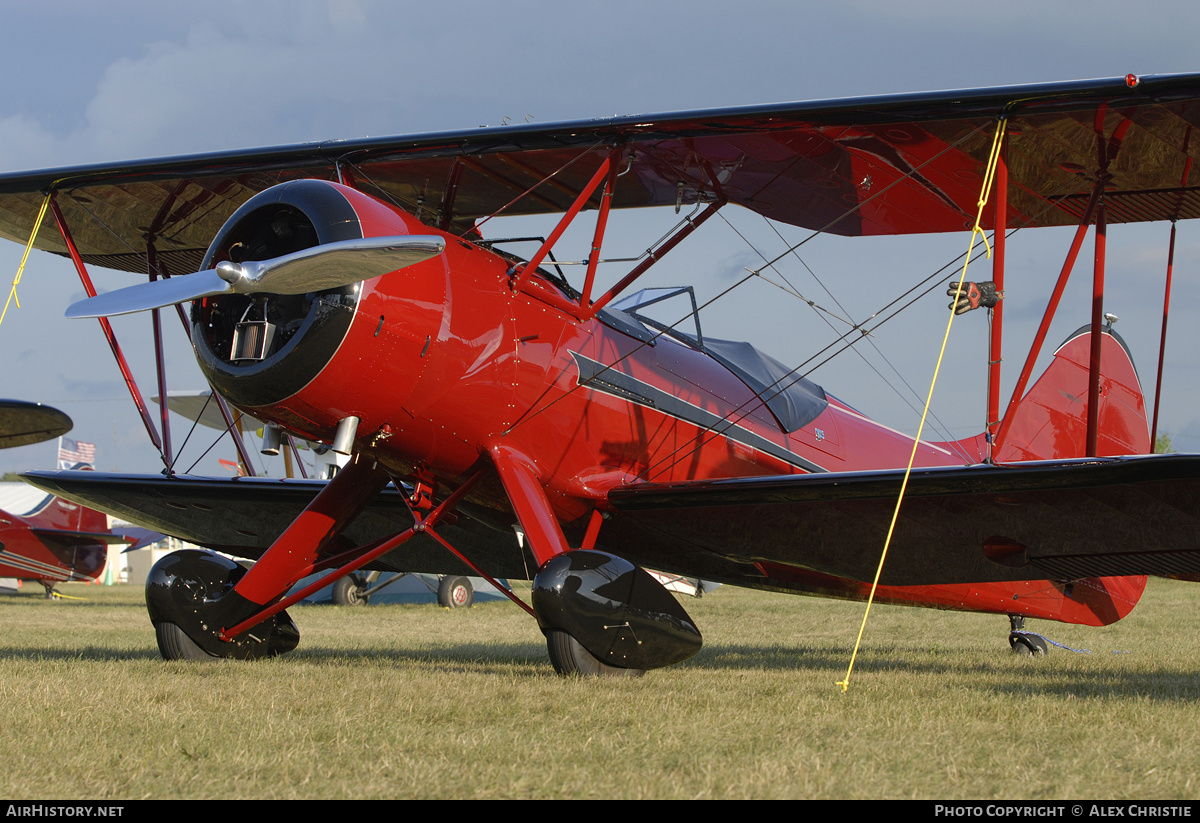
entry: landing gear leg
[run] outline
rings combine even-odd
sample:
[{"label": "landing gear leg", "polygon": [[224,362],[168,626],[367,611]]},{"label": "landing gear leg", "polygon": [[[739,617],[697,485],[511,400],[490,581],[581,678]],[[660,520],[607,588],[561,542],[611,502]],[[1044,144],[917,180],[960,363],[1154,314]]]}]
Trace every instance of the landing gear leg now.
[{"label": "landing gear leg", "polygon": [[1021,615],[1009,615],[1010,625],[1009,643],[1014,654],[1025,656],[1040,656],[1048,654],[1048,645],[1043,637],[1037,634],[1025,630],[1025,618]]},{"label": "landing gear leg", "polygon": [[[165,659],[204,659],[200,654],[224,658],[253,659],[285,653],[297,647],[300,633],[283,607],[293,602],[285,595],[289,586],[315,565],[322,550],[334,541],[390,479],[370,460],[358,455],[320,492],[249,570],[217,553],[185,549],[160,559],[152,569],[146,584],[147,609],[158,639],[160,651]],[[412,535],[411,529],[392,539],[402,541]],[[392,541],[384,541],[380,552],[392,546]]]}]

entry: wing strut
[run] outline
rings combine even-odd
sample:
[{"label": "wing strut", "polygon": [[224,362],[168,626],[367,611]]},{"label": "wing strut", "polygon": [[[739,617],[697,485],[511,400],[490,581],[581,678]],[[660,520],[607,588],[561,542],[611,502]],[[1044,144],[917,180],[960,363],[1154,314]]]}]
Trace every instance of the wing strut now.
[{"label": "wing strut", "polygon": [[[1171,226],[1164,293],[1163,313],[1152,426],[1151,431],[1151,451],[1155,451],[1157,444],[1157,431],[1159,404],[1161,391],[1170,297],[1171,292],[1176,234],[1176,225],[1183,202],[1182,194],[1177,201],[1175,213],[1171,217]],[[1182,187],[1185,187],[1193,164],[1189,156],[1184,163],[1182,175]],[[1190,140],[1192,127],[1188,126],[1183,141],[1185,152]]]},{"label": "wing strut", "polygon": [[[169,470],[170,464],[163,450],[162,442],[151,418],[144,400],[107,318],[100,317],[100,324],[150,439]],[[72,237],[55,195],[51,194],[50,207],[81,282],[89,297],[95,297],[96,291]]]},{"label": "wing strut", "polygon": [[1102,192],[1102,182],[1098,181],[1094,187],[1078,226],[1072,243],[1044,312],[1042,320],[1029,351],[1026,360],[1016,384],[1001,423],[994,448],[997,453],[1011,426],[1013,418],[1012,412],[1024,395],[1026,387],[1068,281]]},{"label": "wing strut", "polygon": [[1101,199],[1097,208],[1094,238],[1094,258],[1091,326],[1091,344],[1089,360],[1088,404],[1085,455],[1089,457],[1097,456],[1099,408],[1099,388],[1101,361],[1101,347],[1103,340],[1101,332],[1104,319],[1103,310],[1106,239],[1106,213],[1101,192]]},{"label": "wing strut", "polygon": [[[160,407],[160,419],[163,444],[162,448],[163,458],[168,467],[168,471],[172,470],[174,463],[171,440],[170,423],[170,410],[166,399],[168,395],[165,356],[160,308],[150,311],[155,353],[156,376],[159,395],[163,400]],[[149,277],[151,281],[158,280],[162,274],[159,268],[156,251],[153,242],[148,242],[147,247]]]},{"label": "wing strut", "polygon": [[[988,374],[987,416],[986,420],[988,456],[992,458],[1001,421],[999,414],[999,401],[1002,355],[1003,317],[1004,300],[1000,300],[990,310],[990,328]],[[995,175],[996,192],[994,211],[993,241],[994,249],[992,278],[998,293],[1003,294],[1004,287],[1008,194],[1008,140],[1003,141]]]},{"label": "wing strut", "polygon": [[1176,224],[1174,219],[1171,224],[1164,294],[1163,313],[1155,393],[1153,417],[1151,431],[1151,451],[1157,451],[1157,437],[1158,417],[1162,382],[1170,299],[1172,284],[1173,269],[1176,235]]}]

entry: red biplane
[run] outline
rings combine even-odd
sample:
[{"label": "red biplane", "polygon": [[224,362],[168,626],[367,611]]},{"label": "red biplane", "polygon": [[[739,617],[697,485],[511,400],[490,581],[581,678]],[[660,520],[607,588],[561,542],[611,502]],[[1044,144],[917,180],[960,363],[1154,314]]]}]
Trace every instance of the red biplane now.
[{"label": "red biplane", "polygon": [[[0,512],[0,576],[39,582],[49,598],[58,596],[55,586],[60,582],[96,580],[107,565],[109,544],[133,542],[110,532],[105,515],[87,507],[30,488],[13,482],[15,495],[0,489],[4,507]],[[71,430],[72,421],[65,413],[48,406],[20,401],[0,400],[0,449],[29,445],[61,436]]]},{"label": "red biplane", "polygon": [[[1124,79],[778,105],[305,145],[0,176],[0,234],[24,243],[45,201],[60,231],[39,233],[37,247],[71,257],[89,290],[88,264],[150,274],[149,281],[77,303],[73,317],[152,311],[175,305],[218,398],[273,426],[272,441],[297,435],[352,457],[329,483],[32,472],[27,479],[43,488],[215,550],[258,560],[249,571],[213,552],[182,551],[159,562],[147,586],[148,607],[164,657],[253,657],[292,650],[299,636],[285,609],[306,593],[284,594],[300,577],[328,569],[327,582],[365,567],[532,578],[535,615],[559,672],[631,671],[667,665],[696,653],[701,635],[679,603],[641,569],[647,567],[742,586],[862,600],[869,593],[911,453],[916,460],[876,595],[887,602],[1100,625],[1119,619],[1135,605],[1150,574],[1193,578],[1200,570],[1200,457],[1153,455],[1145,401],[1130,356],[1103,315],[1104,240],[1110,223],[1195,218],[1200,204],[1191,132],[1200,121],[1200,75]],[[706,337],[691,310],[676,325],[654,321],[647,307],[669,293],[629,288],[718,210],[737,206],[812,231],[861,236],[971,230],[985,179],[995,169],[995,191],[981,215],[996,251],[990,283],[964,285],[961,309],[1004,293],[1004,235],[1014,227],[1078,227],[1036,342],[1006,406],[999,395],[1002,302],[995,304],[985,433],[965,441],[922,442],[871,421],[806,377],[746,344]],[[605,289],[597,275],[610,210],[654,206],[693,211]],[[1092,322],[1069,339],[1031,389],[1031,369],[1085,233],[1096,226]],[[480,234],[479,222],[497,215],[561,214],[561,220],[527,260]],[[551,251],[585,209],[596,213],[579,279],[568,283]],[[159,433],[129,380],[147,429],[171,466],[170,441]]]}]

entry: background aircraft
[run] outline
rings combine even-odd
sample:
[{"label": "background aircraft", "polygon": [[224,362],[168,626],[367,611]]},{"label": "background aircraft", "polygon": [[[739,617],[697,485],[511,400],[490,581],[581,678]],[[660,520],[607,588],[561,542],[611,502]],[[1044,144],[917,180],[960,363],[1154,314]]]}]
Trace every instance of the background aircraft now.
[{"label": "background aircraft", "polygon": [[[64,239],[40,238],[41,247],[71,252],[79,263],[194,273],[106,295],[78,311],[113,314],[193,301],[190,322],[201,365],[220,395],[263,419],[356,456],[245,575],[203,554],[174,558],[152,588],[151,609],[164,654],[251,656],[288,650],[297,638],[278,598],[298,573],[329,566],[346,575],[419,535],[444,544],[441,520],[470,504],[519,520],[529,551],[507,561],[539,568],[533,605],[559,670],[663,666],[695,651],[700,636],[677,604],[618,554],[666,569],[739,584],[851,597],[863,597],[869,559],[901,474],[892,471],[914,440],[876,424],[753,348],[705,336],[691,311],[666,328],[641,311],[655,300],[614,301],[641,273],[728,203],[796,225],[850,236],[961,230],[978,196],[993,129],[1003,119],[1006,149],[998,207],[984,224],[1009,227],[1098,224],[1192,216],[1190,108],[1197,95],[1194,76],[1121,80],[835,101],[294,147],[7,176],[0,180],[15,239],[30,223],[45,188]],[[890,601],[1103,623],[1127,612],[1145,581],[1107,582],[1099,574],[1185,573],[1195,564],[1187,507],[1169,511],[1167,495],[1192,492],[1193,459],[927,470],[912,486],[922,508],[899,524],[899,556],[882,577]],[[987,436],[916,447],[922,467],[1149,451],[1140,385],[1120,342],[1093,311],[1091,331],[1074,337],[1026,396],[1024,374],[1004,416],[990,412]],[[526,262],[476,235],[474,222],[495,212],[562,212],[564,229],[589,204],[599,211],[585,274],[571,285],[549,256],[557,231]],[[688,206],[676,233],[655,243],[610,290],[593,280],[609,208]],[[412,526],[370,540],[354,539],[348,524],[391,478],[409,480]],[[40,477],[36,481],[80,496],[88,486],[115,508],[159,507],[122,480]],[[215,522],[199,542],[254,551],[269,529],[255,531]],[[210,510],[222,490],[194,492],[169,479],[170,508]],[[179,587],[197,576],[223,592],[197,607]],[[90,204],[119,200],[131,204],[95,228]],[[1146,506],[1101,505],[1096,495],[1136,496]],[[1144,533],[1151,506],[1163,524],[1152,537]],[[181,515],[167,530],[191,529],[198,520]],[[995,378],[989,384],[990,411],[1001,403]],[[147,239],[147,260],[128,250]],[[830,500],[844,502],[830,527]]]},{"label": "background aircraft", "polygon": [[[0,577],[36,582],[43,586],[48,597],[57,597],[56,585],[61,582],[97,580],[107,564],[109,545],[132,542],[110,532],[106,516],[99,511],[59,498],[18,482],[0,484]],[[51,407],[20,401],[0,400],[0,449],[24,446],[60,437],[72,429],[72,422],[67,415]],[[68,466],[75,469],[90,468],[90,463],[72,461]]]}]

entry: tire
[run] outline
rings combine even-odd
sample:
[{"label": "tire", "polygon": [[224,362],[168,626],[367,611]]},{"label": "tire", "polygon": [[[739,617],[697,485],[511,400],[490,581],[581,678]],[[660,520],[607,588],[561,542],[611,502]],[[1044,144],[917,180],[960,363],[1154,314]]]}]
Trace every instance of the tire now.
[{"label": "tire", "polygon": [[360,606],[368,604],[369,598],[364,595],[365,589],[359,582],[356,575],[348,575],[341,578],[334,583],[332,589],[332,600],[336,605],[345,606]]},{"label": "tire", "polygon": [[469,607],[473,604],[474,594],[472,585],[468,577],[458,576],[445,576],[440,579],[437,596],[439,604],[447,608],[464,608]]},{"label": "tire", "polygon": [[207,652],[199,646],[174,623],[159,622],[154,624],[156,636],[161,656],[164,660],[179,660],[214,661],[222,659]]},{"label": "tire", "polygon": [[547,646],[552,665],[558,674],[566,676],[595,677],[642,677],[646,670],[619,668],[603,663],[590,653],[573,637],[565,632],[555,630],[547,633]]}]

